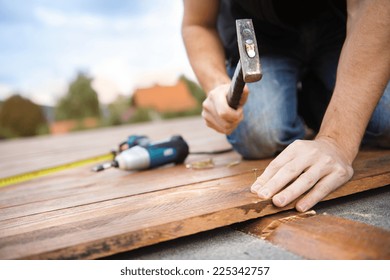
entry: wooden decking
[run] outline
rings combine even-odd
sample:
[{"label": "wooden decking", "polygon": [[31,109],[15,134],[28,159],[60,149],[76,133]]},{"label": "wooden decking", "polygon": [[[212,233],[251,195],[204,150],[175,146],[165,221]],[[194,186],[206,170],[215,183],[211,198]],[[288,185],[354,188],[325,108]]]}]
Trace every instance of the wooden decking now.
[{"label": "wooden decking", "polygon": [[244,232],[268,241],[291,252],[308,259],[372,259],[390,259],[390,232],[384,229],[370,225],[326,214],[317,215],[314,210],[303,213],[299,213],[295,211],[286,211],[237,225],[238,229]]},{"label": "wooden decking", "polygon": [[[234,152],[218,155],[189,155],[187,163],[212,157],[215,164],[214,168],[200,170],[188,169],[184,165],[172,166],[140,172],[127,172],[114,169],[99,173],[90,172],[91,165],[60,172],[15,185],[0,188],[0,259],[88,259],[102,257],[152,244],[251,219],[293,208],[291,204],[282,209],[274,207],[269,200],[261,200],[248,190],[254,179],[253,168],[264,169],[271,160],[243,161],[239,165],[228,166],[241,158]],[[182,135],[189,144],[191,151],[208,151],[224,149],[230,147],[224,137],[207,128],[198,117],[164,122],[104,129],[77,133],[69,135],[9,141],[0,143],[1,164],[0,169],[0,178],[48,167],[106,153],[130,134],[143,134],[157,140],[176,134]],[[352,180],[325,199],[331,199],[362,191],[390,185],[390,151],[365,151],[360,153],[355,163],[355,174]]]}]

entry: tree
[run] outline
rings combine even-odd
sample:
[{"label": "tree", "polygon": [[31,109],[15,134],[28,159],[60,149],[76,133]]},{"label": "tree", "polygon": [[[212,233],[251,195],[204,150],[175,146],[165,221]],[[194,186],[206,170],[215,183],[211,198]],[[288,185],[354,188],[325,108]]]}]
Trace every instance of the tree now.
[{"label": "tree", "polygon": [[100,110],[98,98],[97,94],[91,85],[91,79],[84,74],[80,72],[77,77],[70,85],[67,94],[61,99],[59,101],[56,107],[56,111],[55,115],[57,120],[66,120],[71,119],[80,120],[89,117],[93,117],[100,118]]},{"label": "tree", "polygon": [[14,94],[6,100],[4,102],[1,107],[0,114],[0,138],[33,136],[39,134],[40,130],[47,125],[45,117],[40,106],[25,98],[18,94]]},{"label": "tree", "polygon": [[123,114],[125,114],[127,110],[128,111],[131,106],[131,99],[122,95],[118,95],[118,96],[115,101],[114,101],[108,105],[109,116],[108,119],[108,125],[119,125],[123,123],[125,121],[121,118],[123,118]]}]

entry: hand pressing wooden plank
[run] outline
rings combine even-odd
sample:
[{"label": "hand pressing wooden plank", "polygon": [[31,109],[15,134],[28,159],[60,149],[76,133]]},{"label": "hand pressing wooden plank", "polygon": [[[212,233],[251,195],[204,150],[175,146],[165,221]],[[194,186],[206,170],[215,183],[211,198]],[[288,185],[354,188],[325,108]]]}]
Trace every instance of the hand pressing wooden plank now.
[{"label": "hand pressing wooden plank", "polygon": [[238,229],[250,234],[269,241],[275,245],[282,247],[296,254],[309,259],[390,259],[390,232],[383,229],[366,224],[334,216],[326,215],[315,215],[314,211],[308,213],[286,212],[262,218],[254,222],[250,222]]}]

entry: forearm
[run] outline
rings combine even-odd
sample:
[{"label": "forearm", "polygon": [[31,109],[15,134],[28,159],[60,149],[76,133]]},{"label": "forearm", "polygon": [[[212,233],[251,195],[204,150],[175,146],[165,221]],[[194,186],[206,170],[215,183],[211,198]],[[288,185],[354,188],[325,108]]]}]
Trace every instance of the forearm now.
[{"label": "forearm", "polygon": [[223,47],[216,29],[216,22],[219,5],[218,1],[203,1],[199,0],[191,1],[186,0],[184,3],[184,14],[182,26],[182,33],[183,39],[191,65],[197,77],[200,84],[207,93],[219,85],[231,82],[226,72],[224,52]]},{"label": "forearm", "polygon": [[230,79],[226,73],[224,53],[222,46],[217,37],[216,31],[214,30],[198,26],[188,26],[183,28],[183,37],[191,65],[197,77],[199,82],[205,91],[208,92],[219,85],[226,83],[230,83]]},{"label": "forearm", "polygon": [[368,122],[390,78],[390,54],[389,50],[390,40],[390,6],[387,0],[371,0],[367,1],[348,1],[348,22],[347,37],[341,53],[337,75],[336,84],[332,99],[325,114],[320,131],[317,138],[324,137],[329,138],[344,151],[347,159],[352,163],[357,153]]}]

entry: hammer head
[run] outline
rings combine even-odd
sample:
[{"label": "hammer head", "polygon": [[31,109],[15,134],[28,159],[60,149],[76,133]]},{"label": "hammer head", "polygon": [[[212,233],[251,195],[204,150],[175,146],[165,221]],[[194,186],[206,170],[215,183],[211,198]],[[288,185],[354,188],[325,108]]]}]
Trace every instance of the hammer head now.
[{"label": "hammer head", "polygon": [[236,21],[236,26],[238,46],[241,64],[244,82],[248,83],[255,82],[260,80],[262,76],[260,61],[257,42],[254,29],[253,24],[251,19],[240,19]]}]

